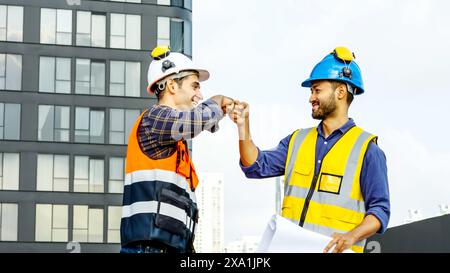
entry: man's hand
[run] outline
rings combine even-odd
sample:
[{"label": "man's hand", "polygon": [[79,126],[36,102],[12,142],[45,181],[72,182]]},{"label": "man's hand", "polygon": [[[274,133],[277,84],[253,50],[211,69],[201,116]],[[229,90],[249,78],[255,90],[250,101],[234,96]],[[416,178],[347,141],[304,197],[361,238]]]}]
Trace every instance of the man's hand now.
[{"label": "man's hand", "polygon": [[335,253],[341,253],[345,250],[350,248],[357,242],[355,237],[350,233],[344,233],[346,234],[338,233],[333,233],[332,235],[333,239],[325,248],[323,252],[326,253],[335,246],[332,252]]},{"label": "man's hand", "polygon": [[237,124],[238,126],[242,126],[245,125],[246,120],[248,120],[249,116],[249,107],[248,103],[244,102],[236,101],[233,102],[235,102],[235,106],[232,112],[230,112],[230,116],[231,120]]},{"label": "man's hand", "polygon": [[225,115],[229,113],[233,110],[234,106],[234,100],[231,98],[221,95],[217,95],[210,98],[215,101],[221,108],[224,114]]},{"label": "man's hand", "polygon": [[224,114],[225,115],[230,113],[235,107],[235,101],[231,98],[224,96],[223,95],[221,107]]}]

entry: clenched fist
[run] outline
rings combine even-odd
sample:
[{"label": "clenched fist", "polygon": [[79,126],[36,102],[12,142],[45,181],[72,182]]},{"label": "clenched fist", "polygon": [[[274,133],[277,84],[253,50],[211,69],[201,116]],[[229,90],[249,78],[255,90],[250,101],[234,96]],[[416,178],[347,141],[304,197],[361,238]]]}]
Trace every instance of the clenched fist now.
[{"label": "clenched fist", "polygon": [[229,114],[230,119],[234,122],[239,126],[245,125],[245,121],[249,118],[249,104],[245,102],[241,102],[236,100],[234,102],[234,108]]}]

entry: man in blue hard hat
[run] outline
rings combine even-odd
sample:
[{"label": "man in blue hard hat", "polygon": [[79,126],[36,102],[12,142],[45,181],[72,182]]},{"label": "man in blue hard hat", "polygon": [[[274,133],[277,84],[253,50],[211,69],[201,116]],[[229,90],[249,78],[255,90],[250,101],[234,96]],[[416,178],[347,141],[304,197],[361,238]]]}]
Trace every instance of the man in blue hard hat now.
[{"label": "man in blue hard hat", "polygon": [[231,118],[237,124],[239,136],[240,165],[247,178],[264,178],[285,175],[285,194],[282,207],[282,216],[307,229],[332,237],[332,239],[323,251],[341,252],[347,249],[363,253],[366,238],[377,232],[382,233],[386,230],[390,215],[390,204],[387,173],[386,156],[377,144],[377,137],[355,125],[354,120],[348,117],[348,110],[354,96],[365,93],[360,69],[354,60],[354,54],[345,47],[337,47],[315,66],[309,78],[302,83],[302,87],[309,87],[311,91],[310,102],[312,106],[312,117],[321,121],[317,127],[296,130],[292,134],[281,140],[276,148],[262,152],[252,141],[249,126],[249,108],[247,103],[239,102],[231,114]]}]

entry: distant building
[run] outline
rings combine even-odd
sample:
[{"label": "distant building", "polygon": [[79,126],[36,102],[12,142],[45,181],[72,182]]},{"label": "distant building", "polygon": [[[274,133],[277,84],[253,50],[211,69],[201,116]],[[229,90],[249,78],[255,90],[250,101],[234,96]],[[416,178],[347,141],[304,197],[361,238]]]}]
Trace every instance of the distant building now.
[{"label": "distant building", "polygon": [[284,177],[280,176],[279,176],[275,178],[275,202],[275,213],[279,215],[281,215],[282,201],[283,203],[284,193],[284,186],[285,180],[284,182]]},{"label": "distant building", "polygon": [[258,247],[259,243],[261,239],[259,236],[243,236],[241,239],[228,243],[225,249],[224,248],[224,252],[229,253],[255,253]]},{"label": "distant building", "polygon": [[196,195],[199,212],[199,221],[196,230],[196,235],[194,243],[196,252],[209,253],[215,253],[222,252],[224,244],[224,175],[221,173],[203,172],[199,173],[200,183],[196,190]]},{"label": "distant building", "polygon": [[439,207],[439,211],[438,216],[448,214],[450,214],[450,205],[446,204],[440,204]]},{"label": "distant building", "polygon": [[405,221],[405,223],[409,223],[417,221],[423,220],[424,218],[422,214],[422,211],[418,209],[411,209],[407,212],[409,212],[409,216],[408,217]]}]

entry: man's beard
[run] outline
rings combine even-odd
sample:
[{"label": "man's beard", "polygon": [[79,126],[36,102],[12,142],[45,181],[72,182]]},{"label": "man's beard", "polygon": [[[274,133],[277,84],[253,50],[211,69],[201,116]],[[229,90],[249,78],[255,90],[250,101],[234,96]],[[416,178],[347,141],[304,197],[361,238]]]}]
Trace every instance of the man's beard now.
[{"label": "man's beard", "polygon": [[312,116],[314,119],[323,120],[329,116],[329,115],[335,111],[336,107],[336,103],[334,99],[334,94],[331,94],[327,100],[322,102],[320,101],[319,100],[319,105],[316,111],[312,111]]}]

